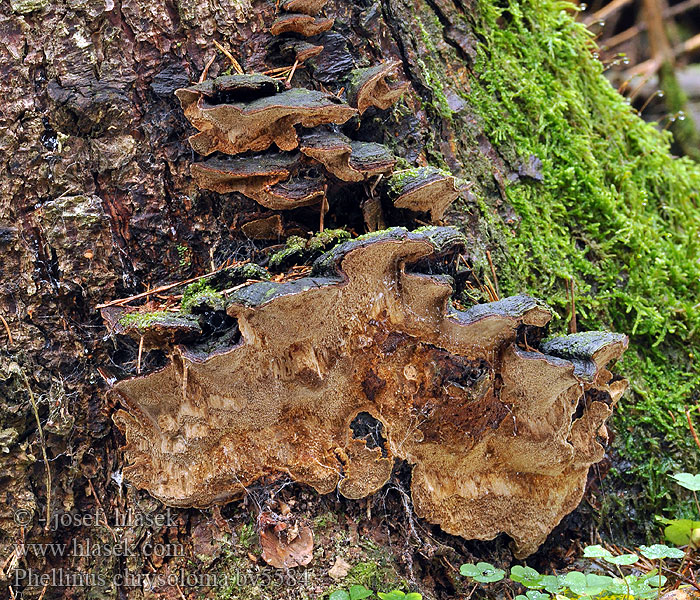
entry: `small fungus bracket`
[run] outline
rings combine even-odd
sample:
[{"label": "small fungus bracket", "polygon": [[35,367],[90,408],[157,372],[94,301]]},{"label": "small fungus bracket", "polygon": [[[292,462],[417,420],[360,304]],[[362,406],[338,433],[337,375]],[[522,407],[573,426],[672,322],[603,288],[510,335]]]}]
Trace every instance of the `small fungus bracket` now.
[{"label": "small fungus bracket", "polygon": [[[550,340],[537,351],[517,345],[522,327],[545,329],[551,317],[550,310],[532,297],[517,296],[459,311],[449,301],[453,292],[450,276],[431,274],[426,265],[463,251],[466,239],[452,227],[427,227],[414,232],[397,227],[342,243],[317,259],[308,277],[291,281],[251,283],[233,292],[228,300],[227,315],[236,320],[242,336],[235,346],[207,355],[178,345],[169,364],[158,372],[122,381],[113,388],[125,408],[114,417],[127,439],[125,477],[169,505],[204,507],[243,495],[246,485],[283,473],[326,494],[336,490],[348,498],[362,498],[377,491],[389,480],[396,459],[412,464],[411,491],[416,513],[452,534],[471,539],[491,539],[503,531],[514,539],[518,556],[530,555],[582,497],[589,467],[604,456],[597,435],[627,383],[612,377],[606,366],[626,349],[627,337],[616,334],[580,334]],[[366,435],[360,423],[371,423],[375,436]]]},{"label": "small fungus bracket", "polygon": [[283,0],[281,3],[280,8],[286,12],[295,13],[300,13],[313,16],[318,14],[323,8],[327,4],[328,0]]},{"label": "small fungus bracket", "polygon": [[357,69],[350,73],[348,85],[348,100],[350,105],[356,107],[362,115],[369,107],[373,106],[383,110],[388,108],[398,101],[409,86],[408,82],[392,85],[387,82],[387,78],[397,71],[400,64],[398,61],[390,61],[372,67]]},{"label": "small fungus bracket", "polygon": [[396,159],[391,153],[387,147],[381,144],[369,142],[353,141],[341,134],[322,130],[316,130],[302,135],[300,143],[300,151],[319,162],[332,174],[342,181],[357,182],[366,180],[372,176],[390,172],[396,163]]},{"label": "small fungus bracket", "polygon": [[432,222],[440,221],[447,207],[460,195],[463,185],[452,175],[433,166],[416,168],[394,174],[388,181],[389,193],[396,208],[409,210],[413,212],[429,213]]},{"label": "small fungus bracket", "polygon": [[118,335],[126,335],[143,345],[144,349],[161,348],[168,347],[197,338],[202,332],[197,320],[188,315],[164,311],[148,312],[142,312],[117,306],[101,308],[101,315],[110,333]]},{"label": "small fungus bracket", "polygon": [[194,151],[205,156],[217,151],[232,155],[250,151],[260,152],[275,144],[280,150],[289,151],[298,147],[298,140],[295,125],[301,125],[308,128],[330,123],[342,124],[358,112],[331,94],[299,87],[277,93],[278,88],[260,84],[262,78],[280,84],[276,80],[258,75],[236,75],[237,88],[228,82],[225,93],[215,93],[217,79],[211,85],[207,82],[175,91],[186,117],[200,132],[188,138]]},{"label": "small fungus bracket", "polygon": [[297,152],[291,153],[271,153],[242,157],[211,158],[191,166],[191,174],[199,187],[222,193],[239,192],[268,208],[275,210],[286,210],[319,203],[325,195],[326,187],[326,179],[319,174],[312,175],[313,170],[305,171],[301,155]]},{"label": "small fungus bracket", "polygon": [[270,27],[270,33],[275,36],[287,33],[294,33],[299,34],[305,37],[311,37],[327,31],[333,27],[334,22],[334,18],[319,18],[306,14],[290,13],[281,15]]}]

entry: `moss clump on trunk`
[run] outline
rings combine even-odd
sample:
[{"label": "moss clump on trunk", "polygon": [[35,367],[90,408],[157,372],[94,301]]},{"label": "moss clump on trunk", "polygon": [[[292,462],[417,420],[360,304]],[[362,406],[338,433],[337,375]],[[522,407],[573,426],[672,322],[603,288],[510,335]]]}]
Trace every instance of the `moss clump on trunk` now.
[{"label": "moss clump on trunk", "polygon": [[[506,227],[482,204],[484,215],[504,231],[508,257],[499,263],[500,285],[506,294],[529,289],[546,298],[564,316],[567,311],[566,280],[574,279],[579,323],[582,329],[609,327],[632,334],[629,354],[618,369],[630,378],[634,394],[623,401],[616,417],[618,435],[616,444],[622,456],[633,461],[634,480],[649,482],[647,510],[666,508],[668,491],[666,473],[681,466],[696,469],[692,440],[684,423],[683,407],[698,401],[700,373],[693,364],[700,352],[700,209],[700,165],[687,158],[673,159],[670,153],[671,135],[643,122],[604,77],[602,64],[592,56],[596,47],[589,32],[573,18],[571,3],[552,0],[494,3],[481,0],[478,28],[486,43],[479,44],[469,92],[463,95],[478,115],[492,144],[515,148],[520,156],[534,155],[542,159],[543,182],[522,179],[506,185],[506,195],[521,221],[515,228]],[[663,440],[663,460],[654,458]]]}]

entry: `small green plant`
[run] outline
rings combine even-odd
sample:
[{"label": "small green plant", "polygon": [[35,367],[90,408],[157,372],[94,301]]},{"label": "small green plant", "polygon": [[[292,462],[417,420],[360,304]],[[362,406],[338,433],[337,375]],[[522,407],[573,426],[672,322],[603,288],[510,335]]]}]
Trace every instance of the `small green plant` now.
[{"label": "small green plant", "polygon": [[378,592],[377,595],[382,600],[422,600],[422,595],[418,593],[412,592],[407,594],[401,591],[397,590],[393,590],[387,593]]},{"label": "small green plant", "polygon": [[182,245],[178,245],[177,248],[178,257],[179,265],[182,269],[190,266],[192,261],[192,252],[190,248],[186,246]]},{"label": "small green plant", "polygon": [[[666,578],[660,575],[656,569],[645,575],[625,575],[620,571],[620,577],[573,571],[560,575],[543,575],[531,567],[516,565],[511,570],[509,579],[526,587],[526,593],[515,596],[515,600],[547,600],[553,597],[571,597],[584,600],[614,596],[621,596],[629,600],[644,600],[658,596],[658,588],[665,583]],[[461,566],[460,573],[479,583],[492,583],[502,580],[505,576],[505,572],[488,563],[481,562],[476,565],[465,564]],[[586,556],[593,558],[600,558],[618,567],[633,564],[639,560],[638,555],[630,554],[616,556],[600,546],[590,546]]]},{"label": "small green plant", "polygon": [[484,562],[480,562],[475,565],[469,564],[465,564],[461,565],[460,570],[461,574],[474,580],[481,583],[490,583],[502,580],[505,576],[505,571],[501,569],[498,569],[489,563]]},{"label": "small green plant", "polygon": [[[666,540],[676,545],[684,545],[689,544],[694,548],[700,547],[700,521],[688,519],[668,519],[661,517],[656,517],[660,522],[666,526],[664,532]],[[700,515],[700,504],[698,503],[697,492],[700,491],[700,475],[687,473],[677,473],[672,478],[682,487],[691,491],[693,495],[698,515]]]},{"label": "small green plant", "polygon": [[[329,600],[362,600],[373,596],[375,592],[362,585],[353,585],[347,590],[336,590],[329,596]],[[408,593],[398,590],[393,590],[389,592],[376,592],[377,597],[383,600],[422,600],[422,595],[415,592]]]}]

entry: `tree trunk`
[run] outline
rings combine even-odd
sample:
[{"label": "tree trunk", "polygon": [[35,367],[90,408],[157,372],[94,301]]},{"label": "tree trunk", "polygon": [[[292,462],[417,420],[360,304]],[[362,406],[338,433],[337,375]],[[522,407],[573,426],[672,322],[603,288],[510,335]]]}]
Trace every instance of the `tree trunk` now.
[{"label": "tree trunk", "polygon": [[[344,583],[355,581],[386,591],[406,579],[428,597],[451,597],[463,584],[449,567],[482,550],[413,521],[404,489],[354,503],[293,486],[281,497],[314,522],[318,548],[314,565],[282,576],[259,564],[251,519],[268,498],[270,487],[251,488],[247,501],[216,509],[168,509],[122,480],[124,438],[112,421],[115,398],[107,393],[115,381],[165,364],[162,352],[145,352],[129,339],[107,336],[97,305],[214,270],[228,262],[258,257],[265,246],[284,243],[286,236],[318,230],[319,208],[272,212],[245,196],[197,190],[189,171],[196,158],[186,138],[194,132],[173,92],[201,79],[232,71],[232,63],[214,42],[231,53],[247,74],[293,65],[268,30],[276,17],[275,1],[235,0],[4,0],[1,6],[2,113],[1,122],[4,175],[0,181],[0,335],[3,347],[0,357],[0,583],[27,598],[95,598],[198,597],[199,589],[181,573],[212,573],[229,577],[219,588],[244,598],[282,597],[295,586],[313,597],[334,587],[327,571],[341,555],[355,567]],[[445,222],[457,226],[469,239],[468,257],[479,278],[512,293],[533,289],[565,316],[568,305],[564,282],[575,278],[584,298],[577,302],[584,327],[636,328],[646,348],[667,333],[660,314],[697,299],[698,264],[684,229],[698,222],[697,197],[690,192],[700,176],[690,163],[672,163],[664,140],[631,114],[603,80],[585,37],[561,5],[467,0],[330,0],[323,12],[336,20],[333,28],[312,39],[324,51],[296,67],[290,85],[345,95],[351,70],[394,60],[400,64],[397,81],[410,84],[401,101],[388,110],[371,109],[343,129],[352,139],[384,143],[401,160],[398,169],[433,164],[473,184],[446,213]],[[663,243],[689,248],[680,263],[690,264],[687,288],[649,293],[639,280],[656,258],[642,249],[637,265],[629,258],[647,234],[625,228],[642,216],[652,222],[653,236],[665,226],[671,231]],[[347,226],[359,235],[366,226],[357,207],[375,194],[368,184],[330,190],[325,227]],[[605,164],[598,160],[608,134],[622,155],[643,156],[626,177],[614,152]],[[696,347],[697,337],[682,339],[698,317],[688,308],[680,333],[669,333],[666,345]],[[598,192],[614,187],[621,207],[648,193],[652,204],[616,211]],[[250,240],[251,225],[274,216],[275,239]],[[138,510],[167,522],[118,524],[113,515]],[[142,548],[136,555],[86,551],[118,540]],[[118,578],[130,573],[179,577],[153,585]],[[665,218],[653,195],[665,184],[670,185]],[[538,48],[518,47],[517,36],[540,35]],[[572,147],[568,129],[593,141]],[[506,540],[488,547],[509,561]],[[512,63],[524,78],[503,81]],[[143,551],[145,542],[162,544],[162,552]],[[76,516],[97,518],[98,523],[80,522]]]}]

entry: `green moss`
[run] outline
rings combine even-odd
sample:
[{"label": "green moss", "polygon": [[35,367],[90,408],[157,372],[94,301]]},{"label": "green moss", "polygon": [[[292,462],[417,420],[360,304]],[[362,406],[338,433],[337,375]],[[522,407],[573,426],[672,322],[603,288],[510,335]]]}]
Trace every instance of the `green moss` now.
[{"label": "green moss", "polygon": [[[579,329],[607,328],[631,334],[630,350],[618,370],[630,378],[634,393],[622,401],[616,415],[617,445],[622,455],[632,461],[631,469],[662,497],[670,496],[664,472],[696,462],[693,444],[684,421],[683,406],[697,403],[700,375],[692,360],[700,354],[700,195],[700,166],[689,159],[672,159],[669,150],[671,135],[643,122],[604,78],[602,65],[593,56],[592,36],[571,16],[571,3],[552,0],[509,0],[499,5],[483,0],[479,4],[479,44],[469,92],[464,93],[489,138],[503,156],[532,154],[542,159],[543,182],[522,180],[506,185],[506,196],[521,221],[512,227],[505,225],[490,206],[482,204],[482,215],[504,247],[504,257],[497,263],[501,289],[505,295],[527,290],[547,300],[564,317],[567,311],[566,280],[575,280]],[[662,466],[652,458],[654,444],[670,459]],[[553,324],[558,331],[564,328],[563,317]]]},{"label": "green moss", "polygon": [[285,248],[272,255],[269,262],[271,268],[276,269],[286,265],[295,264],[299,264],[317,256],[322,252],[328,250],[338,244],[350,239],[350,233],[342,229],[328,229],[314,235],[308,240],[298,236],[290,236],[287,240]]},{"label": "green moss", "polygon": [[185,313],[190,313],[196,307],[205,304],[215,310],[222,310],[224,307],[224,299],[222,295],[211,287],[206,279],[203,278],[190,284],[185,290],[181,301],[181,310]]},{"label": "green moss", "polygon": [[152,312],[138,312],[128,313],[121,316],[118,321],[119,325],[126,329],[133,329],[144,330],[157,324],[161,324],[165,322],[176,318],[172,312],[164,311],[154,311]]},{"label": "green moss", "polygon": [[255,263],[247,263],[242,265],[238,265],[227,270],[227,274],[234,280],[239,280],[243,282],[247,280],[259,280],[266,281],[272,278],[265,268]]},{"label": "green moss", "polygon": [[[444,89],[443,83],[440,74],[442,70],[435,58],[439,55],[431,36],[420,17],[416,21],[420,29],[422,40],[428,51],[423,58],[419,57],[416,61],[433,96],[433,105],[437,113],[442,117],[448,120],[452,120],[453,112],[449,105]],[[441,32],[442,27],[436,16],[433,22],[435,30]]]},{"label": "green moss", "polygon": [[379,546],[368,539],[363,539],[360,544],[367,559],[354,565],[347,577],[343,582],[343,587],[348,587],[352,585],[363,585],[372,590],[385,591],[393,589],[403,589],[408,591],[406,581],[397,574],[393,559],[386,549]]}]

